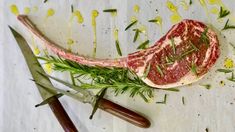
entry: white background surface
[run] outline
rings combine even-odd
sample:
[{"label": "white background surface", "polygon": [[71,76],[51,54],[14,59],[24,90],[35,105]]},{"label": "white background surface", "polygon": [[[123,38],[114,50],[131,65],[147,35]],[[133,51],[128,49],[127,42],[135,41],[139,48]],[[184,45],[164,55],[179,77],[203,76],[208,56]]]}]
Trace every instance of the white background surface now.
[{"label": "white background surface", "polygon": [[[16,4],[22,14],[25,6],[31,7],[38,6],[39,10],[36,12],[32,12],[28,15],[34,23],[51,39],[56,42],[65,47],[67,38],[71,37],[77,41],[72,50],[84,55],[91,55],[92,51],[92,41],[93,35],[90,18],[91,10],[96,9],[101,13],[97,19],[97,31],[98,45],[97,58],[116,58],[117,56],[112,33],[115,24],[120,30],[119,35],[120,45],[125,55],[134,51],[138,45],[137,43],[132,43],[134,33],[130,31],[124,31],[132,16],[136,16],[141,23],[147,26],[148,36],[152,44],[164,34],[172,25],[169,18],[171,13],[165,6],[166,0],[156,0],[151,2],[147,0],[141,0],[137,1],[133,0],[104,0],[100,1],[84,0],[65,1],[49,0],[45,5],[42,1],[28,0],[21,1],[11,0],[6,0],[1,2],[1,21],[1,25],[0,51],[0,131],[5,132],[30,132],[34,131],[43,132],[56,132],[63,131],[48,106],[43,106],[35,109],[34,105],[41,102],[41,98],[33,82],[29,80],[31,77],[24,59],[7,26],[10,25],[25,36],[30,44],[32,41],[32,36],[16,19],[14,15],[10,13],[9,8],[10,4]],[[222,53],[220,58],[216,65],[204,79],[192,85],[180,88],[180,92],[155,91],[155,99],[150,103],[145,103],[142,99],[138,98],[132,99],[125,95],[113,98],[111,93],[109,97],[121,104],[129,108],[144,114],[151,120],[152,126],[148,129],[142,129],[134,126],[103,112],[98,111],[93,120],[89,120],[88,118],[92,109],[89,105],[85,105],[66,97],[60,99],[74,123],[81,132],[153,132],[157,131],[162,132],[204,132],[207,127],[210,132],[235,132],[235,92],[234,83],[229,82],[225,79],[227,75],[215,72],[216,68],[223,68],[223,62],[226,57],[235,59],[233,50],[229,44],[230,41],[235,43],[234,30],[221,32],[223,33],[219,35]],[[184,11],[179,0],[173,1],[179,8],[179,12],[183,18],[191,18],[212,24],[216,29],[220,30],[227,19],[223,19],[221,23],[216,20],[216,16],[211,13],[209,19],[205,11],[200,5],[198,1],[193,0],[193,4],[188,11]],[[74,21],[72,28],[67,27],[70,15],[70,5],[73,4],[75,9],[79,9],[84,17],[84,27],[78,24]],[[160,32],[160,27],[146,21],[153,18],[157,15],[163,16],[163,33]],[[110,15],[101,11],[108,8],[118,8],[118,15],[114,20]],[[235,5],[233,0],[222,0],[232,13]],[[45,20],[46,12],[49,7],[55,9],[55,15]],[[167,104],[156,104],[155,101],[161,101],[166,93],[168,94]],[[139,14],[134,13],[133,7],[137,3],[141,8]],[[207,90],[198,84],[212,84],[212,90]],[[57,75],[65,79],[70,80],[64,74],[58,73]],[[220,86],[218,82],[222,80],[225,80],[225,86]],[[181,104],[181,96],[185,96],[185,105]],[[36,39],[36,43],[40,48],[44,45]],[[72,33],[70,37],[69,33],[70,29]],[[233,13],[230,17],[235,18]],[[154,11],[158,9],[158,14]],[[224,34],[227,38],[222,38]],[[208,9],[212,8],[208,5]],[[231,23],[235,24],[232,20]],[[213,7],[219,7],[215,5]]]}]

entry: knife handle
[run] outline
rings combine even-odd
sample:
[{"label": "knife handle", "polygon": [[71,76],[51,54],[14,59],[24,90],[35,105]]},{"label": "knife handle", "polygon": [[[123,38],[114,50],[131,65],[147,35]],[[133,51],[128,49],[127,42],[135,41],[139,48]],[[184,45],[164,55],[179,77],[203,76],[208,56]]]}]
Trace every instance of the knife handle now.
[{"label": "knife handle", "polygon": [[106,99],[102,98],[103,99],[100,99],[98,106],[101,109],[107,112],[124,120],[128,122],[133,124],[134,125],[144,128],[149,128],[151,124],[149,120],[133,111],[132,111],[117,104]]},{"label": "knife handle", "polygon": [[48,103],[50,107],[57,119],[61,125],[65,132],[78,132],[78,131],[73,123],[66,112],[62,105],[56,97],[53,97],[51,102]]}]

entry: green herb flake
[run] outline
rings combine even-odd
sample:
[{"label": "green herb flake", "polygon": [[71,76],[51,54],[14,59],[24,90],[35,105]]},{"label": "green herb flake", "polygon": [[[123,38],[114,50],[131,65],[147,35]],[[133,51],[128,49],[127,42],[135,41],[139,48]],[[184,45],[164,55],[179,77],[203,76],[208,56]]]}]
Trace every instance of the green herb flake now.
[{"label": "green herb flake", "polygon": [[229,24],[229,19],[228,19],[225,24],[225,25],[222,30],[233,29],[235,29],[235,25],[229,25],[228,22]]},{"label": "green herb flake", "polygon": [[190,41],[189,42],[190,44],[195,51],[196,51],[200,50]]},{"label": "green herb flake", "polygon": [[205,43],[208,48],[209,46],[210,41],[209,43],[209,37],[207,36],[208,30],[208,26],[202,33],[200,37],[199,41]]},{"label": "green herb flake", "polygon": [[146,49],[148,44],[149,44],[149,42],[151,41],[147,40],[145,41],[138,46],[137,49]]},{"label": "green herb flake", "polygon": [[194,74],[195,75],[197,75],[197,68],[195,63],[193,62],[192,61],[191,70]]},{"label": "green herb flake", "polygon": [[122,56],[122,51],[121,53],[120,45],[118,40],[116,40],[115,43],[117,52],[119,56]]},{"label": "green herb flake", "polygon": [[106,9],[102,11],[105,12],[111,12],[112,13],[117,12],[117,9]]},{"label": "green herb flake", "polygon": [[141,30],[137,29],[135,31],[134,29],[135,33],[134,37],[133,42],[137,42],[136,41],[138,38],[140,31]]},{"label": "green herb flake", "polygon": [[167,94],[164,95],[164,100],[160,102],[155,102],[158,104],[166,104],[167,100]]},{"label": "green herb flake", "polygon": [[233,71],[230,78],[227,78],[227,80],[234,82],[235,82],[234,74]]},{"label": "green herb flake", "polygon": [[152,20],[148,20],[148,22],[157,23],[159,21],[155,19],[150,19]]},{"label": "green herb flake", "polygon": [[199,85],[202,86],[207,89],[209,89],[207,90],[211,89],[211,85],[209,84],[203,84]]},{"label": "green herb flake", "polygon": [[192,0],[190,0],[189,3],[189,5],[192,5]]},{"label": "green herb flake", "polygon": [[229,69],[218,69],[216,70],[217,72],[230,73],[234,71],[230,69]]},{"label": "green herb flake", "polygon": [[44,3],[45,3],[49,0],[44,0],[43,4]]},{"label": "green herb flake", "polygon": [[148,64],[147,69],[145,69],[143,77],[145,80],[146,78],[147,77],[151,67],[151,64]]},{"label": "green herb flake", "polygon": [[74,12],[74,8],[72,4],[71,6],[71,12],[73,13]]},{"label": "green herb flake", "polygon": [[176,49],[175,45],[174,38],[171,38],[171,46],[174,54],[176,54]]},{"label": "green herb flake", "polygon": [[223,18],[230,14],[230,11],[225,9],[224,9],[221,5],[219,14],[218,18]]},{"label": "green herb flake", "polygon": [[134,21],[128,25],[125,29],[125,31],[132,27],[133,25],[137,24],[138,20],[136,20]]},{"label": "green herb flake", "polygon": [[180,90],[176,88],[168,88],[166,89],[161,89],[163,90],[176,92],[179,92]]},{"label": "green herb flake", "polygon": [[161,66],[157,65],[156,66],[158,72],[161,76],[162,78],[164,76],[163,72],[160,67]]},{"label": "green herb flake", "polygon": [[182,104],[185,105],[185,99],[183,95],[182,100]]},{"label": "green herb flake", "polygon": [[196,50],[194,49],[190,49],[186,51],[180,55],[179,59],[181,59],[186,56],[190,54]]}]

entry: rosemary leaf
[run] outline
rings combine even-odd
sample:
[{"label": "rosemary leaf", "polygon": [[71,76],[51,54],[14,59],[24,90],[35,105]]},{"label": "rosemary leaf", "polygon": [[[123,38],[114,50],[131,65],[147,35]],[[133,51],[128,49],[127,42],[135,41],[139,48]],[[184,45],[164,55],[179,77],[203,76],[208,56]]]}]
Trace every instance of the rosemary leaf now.
[{"label": "rosemary leaf", "polygon": [[147,77],[151,67],[151,64],[148,64],[147,67],[144,72],[143,78],[145,79]]},{"label": "rosemary leaf", "polygon": [[156,102],[156,103],[161,104],[166,104],[167,100],[167,94],[164,95],[164,100],[160,102]]},{"label": "rosemary leaf", "polygon": [[205,85],[201,84],[200,86],[202,86],[207,89],[209,90],[211,87],[211,85],[209,84],[203,84]]},{"label": "rosemary leaf", "polygon": [[193,62],[192,61],[191,70],[194,74],[195,75],[197,76],[197,68],[195,63]]},{"label": "rosemary leaf", "polygon": [[171,38],[171,45],[174,55],[176,53],[175,42],[174,43],[174,38]]},{"label": "rosemary leaf", "polygon": [[233,71],[230,78],[227,78],[227,80],[234,82],[235,82],[234,74]]},{"label": "rosemary leaf", "polygon": [[71,6],[71,12],[73,13],[74,12],[74,8],[72,4]]},{"label": "rosemary leaf", "polygon": [[216,71],[225,73],[229,73],[233,72],[233,70],[227,69],[217,69]]},{"label": "rosemary leaf", "polygon": [[225,24],[225,25],[222,30],[233,29],[235,29],[235,25],[229,25],[228,22],[229,24],[229,19],[228,19]]},{"label": "rosemary leaf", "polygon": [[230,11],[225,9],[224,10],[222,6],[221,5],[219,14],[218,18],[222,18],[225,17],[230,14]]},{"label": "rosemary leaf", "polygon": [[158,72],[161,76],[162,78],[164,76],[163,72],[159,66],[157,64],[156,67]]},{"label": "rosemary leaf", "polygon": [[73,73],[71,71],[70,74],[71,80],[73,85],[76,85]]},{"label": "rosemary leaf", "polygon": [[139,35],[140,31],[141,30],[137,29],[136,28],[134,37],[133,42],[137,42],[136,41]]},{"label": "rosemary leaf", "polygon": [[43,4],[44,3],[45,3],[49,0],[44,0]]},{"label": "rosemary leaf", "polygon": [[182,100],[182,104],[185,105],[185,99],[183,95]]},{"label": "rosemary leaf", "polygon": [[147,40],[145,41],[138,46],[137,49],[146,49],[148,44],[149,44],[149,42],[151,41]]},{"label": "rosemary leaf", "polygon": [[200,37],[199,41],[205,43],[208,48],[209,46],[210,41],[209,43],[209,37],[207,36],[208,28],[208,26],[202,33]]},{"label": "rosemary leaf", "polygon": [[179,92],[180,90],[176,88],[169,88],[167,89],[161,89],[163,90],[176,92]]},{"label": "rosemary leaf", "polygon": [[134,21],[128,25],[125,29],[125,31],[132,27],[134,25],[139,21],[136,20]]},{"label": "rosemary leaf", "polygon": [[189,5],[192,5],[192,0],[189,0]]},{"label": "rosemary leaf", "polygon": [[179,59],[181,59],[186,56],[190,54],[195,51],[195,49],[191,49],[186,51],[180,55]]},{"label": "rosemary leaf", "polygon": [[190,44],[195,51],[196,51],[200,50],[190,41],[189,42]]},{"label": "rosemary leaf", "polygon": [[148,22],[157,23],[159,21],[156,19],[150,19],[152,20],[148,20]]},{"label": "rosemary leaf", "polygon": [[109,12],[114,13],[112,12],[117,12],[117,9],[106,9],[102,11],[105,12]]},{"label": "rosemary leaf", "polygon": [[116,40],[115,43],[117,51],[119,56],[122,56],[122,51],[121,53],[120,45],[118,40]]}]

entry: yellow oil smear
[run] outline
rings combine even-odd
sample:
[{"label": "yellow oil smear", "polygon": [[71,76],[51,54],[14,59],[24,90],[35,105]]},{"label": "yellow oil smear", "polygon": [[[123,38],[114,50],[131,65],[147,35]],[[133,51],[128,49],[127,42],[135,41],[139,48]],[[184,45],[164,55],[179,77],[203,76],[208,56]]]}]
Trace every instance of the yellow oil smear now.
[{"label": "yellow oil smear", "polygon": [[13,3],[10,7],[11,13],[17,16],[18,14],[19,16],[19,11],[17,6],[14,4]]},{"label": "yellow oil smear", "polygon": [[225,82],[224,81],[220,81],[220,86],[225,86]]},{"label": "yellow oil smear", "polygon": [[84,21],[84,19],[80,11],[76,10],[73,12],[70,22],[71,20],[72,22],[72,20],[75,16],[77,18],[77,22],[80,24],[82,24]]},{"label": "yellow oil smear", "polygon": [[92,20],[92,26],[94,35],[93,40],[93,55],[91,56],[95,57],[96,55],[97,44],[97,40],[96,25],[96,18],[98,17],[99,13],[97,10],[93,10],[91,14]]},{"label": "yellow oil smear", "polygon": [[233,65],[233,60],[229,58],[226,58],[224,61],[224,67],[227,68],[233,68],[234,64]]},{"label": "yellow oil smear", "polygon": [[29,7],[25,7],[24,10],[24,14],[26,14],[26,15],[30,13],[30,11],[31,11]]},{"label": "yellow oil smear", "polygon": [[54,9],[51,8],[47,10],[47,18],[53,16],[55,13]]},{"label": "yellow oil smear", "polygon": [[180,16],[178,12],[178,8],[170,1],[168,0],[166,4],[167,8],[173,13],[170,18],[170,19],[173,24],[178,22],[181,21],[182,17]]},{"label": "yellow oil smear", "polygon": [[133,8],[134,12],[139,13],[140,9],[141,8],[137,5],[133,5],[135,6]]},{"label": "yellow oil smear", "polygon": [[73,45],[74,44],[74,40],[70,38],[68,39],[67,40],[67,44],[69,45]]},{"label": "yellow oil smear", "polygon": [[185,0],[181,0],[183,1],[180,1],[180,5],[182,6],[184,10],[188,10],[189,9],[189,5],[188,4]]},{"label": "yellow oil smear", "polygon": [[213,7],[210,9],[210,13],[217,15],[219,13],[219,9],[217,7]]},{"label": "yellow oil smear", "polygon": [[138,19],[134,16],[131,17],[131,22],[133,22],[137,20]]},{"label": "yellow oil smear", "polygon": [[208,3],[212,5],[218,5],[224,7],[226,6],[221,2],[223,1],[220,0],[208,0]]},{"label": "yellow oil smear", "polygon": [[52,72],[52,64],[48,63],[46,64],[44,64],[45,71],[49,74]]},{"label": "yellow oil smear", "polygon": [[35,5],[32,9],[33,12],[37,12],[38,11],[38,7],[36,6]]},{"label": "yellow oil smear", "polygon": [[33,50],[33,52],[36,56],[40,54],[40,51],[38,47],[35,47]]}]

